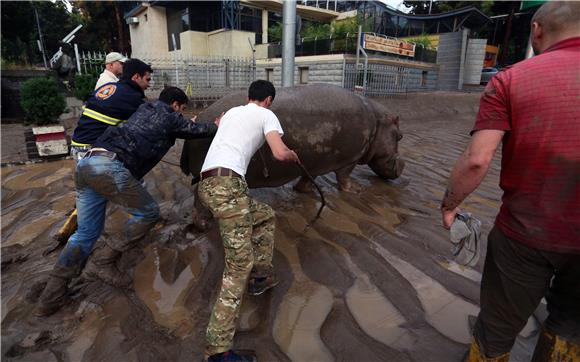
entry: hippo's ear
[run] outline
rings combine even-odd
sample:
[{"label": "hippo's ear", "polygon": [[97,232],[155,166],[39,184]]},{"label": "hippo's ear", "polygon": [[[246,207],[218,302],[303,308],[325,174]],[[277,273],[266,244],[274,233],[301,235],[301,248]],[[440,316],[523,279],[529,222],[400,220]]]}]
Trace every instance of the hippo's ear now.
[{"label": "hippo's ear", "polygon": [[392,118],[393,124],[397,126],[398,128],[399,124],[399,116],[396,116]]}]

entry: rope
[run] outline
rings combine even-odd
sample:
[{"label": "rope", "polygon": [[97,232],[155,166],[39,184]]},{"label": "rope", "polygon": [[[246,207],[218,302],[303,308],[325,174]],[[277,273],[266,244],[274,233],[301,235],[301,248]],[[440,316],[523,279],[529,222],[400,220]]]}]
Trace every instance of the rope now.
[{"label": "rope", "polygon": [[306,226],[304,230],[304,231],[311,226],[319,219],[322,211],[326,204],[325,200],[324,195],[321,189],[315,181],[311,174],[309,173],[305,167],[301,162],[297,162],[297,164],[307,178],[313,183],[317,190],[320,196],[321,200],[321,206],[320,206],[316,215]]}]

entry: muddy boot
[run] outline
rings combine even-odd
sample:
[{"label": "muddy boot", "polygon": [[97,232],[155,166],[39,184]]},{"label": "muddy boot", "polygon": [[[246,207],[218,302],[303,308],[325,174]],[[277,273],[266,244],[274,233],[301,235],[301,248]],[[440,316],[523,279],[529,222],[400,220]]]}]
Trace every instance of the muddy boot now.
[{"label": "muddy boot", "polygon": [[570,341],[567,341],[556,335],[546,330],[543,330],[536,345],[532,359],[532,362],[563,361],[580,361],[580,345]]},{"label": "muddy boot", "polygon": [[72,278],[78,275],[78,268],[70,267],[64,267],[57,264],[54,268],[43,292],[40,297],[38,304],[32,313],[38,317],[46,317],[51,315],[58,311],[66,303],[67,299],[68,284]]},{"label": "muddy boot", "polygon": [[57,241],[60,243],[66,243],[71,235],[76,231],[77,227],[77,209],[75,208],[69,216],[62,227],[58,231],[53,237]]},{"label": "muddy boot", "polygon": [[472,338],[470,348],[465,357],[463,362],[508,362],[510,354],[509,352],[497,357],[487,357],[481,350],[478,344],[474,338]]},{"label": "muddy boot", "polygon": [[89,259],[86,267],[84,271],[84,275],[87,280],[94,280],[98,279],[108,284],[121,288],[129,287],[132,282],[131,278],[125,273],[119,270],[116,265],[116,261],[120,259],[122,252],[113,249],[105,244],[102,246],[95,249]]},{"label": "muddy boot", "polygon": [[228,351],[221,353],[214,354],[208,357],[207,361],[210,362],[257,362],[256,356],[254,351],[250,350],[228,350]]},{"label": "muddy boot", "polygon": [[248,294],[254,296],[260,295],[279,284],[279,281],[273,273],[269,275],[264,277],[254,276],[249,278],[248,285]]}]

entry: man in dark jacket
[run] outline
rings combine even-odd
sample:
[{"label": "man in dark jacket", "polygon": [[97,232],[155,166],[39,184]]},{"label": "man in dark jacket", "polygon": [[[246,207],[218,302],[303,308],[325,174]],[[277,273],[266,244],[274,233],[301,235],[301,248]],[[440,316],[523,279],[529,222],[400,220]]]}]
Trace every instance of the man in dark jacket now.
[{"label": "man in dark jacket", "polygon": [[[124,65],[123,74],[119,82],[105,84],[97,89],[87,102],[71,140],[71,153],[76,163],[80,160],[100,135],[110,126],[115,126],[127,120],[145,101],[145,96],[144,92],[149,86],[152,70],[149,65],[138,59],[130,59]],[[65,243],[76,229],[77,210],[75,209],[53,238]]]},{"label": "man in dark jacket", "polygon": [[120,81],[115,83],[108,83],[97,89],[87,102],[72,137],[73,152],[76,152],[75,147],[90,147],[103,133],[110,126],[116,126],[125,121],[137,110],[139,106],[145,102],[145,96],[144,92],[149,86],[152,70],[150,66],[138,59],[130,59],[124,65],[124,71]]},{"label": "man in dark jacket", "polygon": [[131,216],[123,236],[110,240],[101,247],[93,251],[85,272],[88,278],[98,278],[107,283],[121,287],[131,283],[131,279],[117,269],[116,262],[123,252],[133,247],[153,226],[159,218],[159,206],[143,186],[140,179],[155,166],[174,144],[176,138],[193,138],[213,136],[217,130],[217,124],[198,124],[193,121],[185,119],[181,114],[188,100],[184,92],[176,87],[166,88],[161,94],[158,101],[142,105],[126,122],[116,127],[110,127],[94,142],[92,147],[77,165],[75,182],[77,191],[78,229],[71,237],[60,255],[35,311],[36,316],[47,316],[57,311],[62,305],[65,299],[69,281],[80,274],[92,250],[94,244],[101,234],[104,227],[107,201],[111,201],[124,207]]}]

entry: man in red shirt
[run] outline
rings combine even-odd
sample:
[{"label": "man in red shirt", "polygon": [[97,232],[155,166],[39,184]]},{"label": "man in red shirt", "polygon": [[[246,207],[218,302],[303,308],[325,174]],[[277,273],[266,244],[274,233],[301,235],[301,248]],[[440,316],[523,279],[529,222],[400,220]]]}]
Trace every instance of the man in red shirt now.
[{"label": "man in red shirt", "polygon": [[543,298],[547,300],[549,314],[534,353],[534,360],[580,360],[580,20],[580,2],[548,2],[537,11],[532,20],[532,42],[536,56],[499,73],[488,83],[480,102],[480,108],[470,142],[453,169],[441,208],[444,228],[450,228],[462,201],[476,189],[485,176],[498,146],[503,143],[500,185],[503,191],[502,205],[493,228],[490,232],[481,288],[481,309],[474,330],[474,335],[467,361],[507,361],[516,337]]}]

